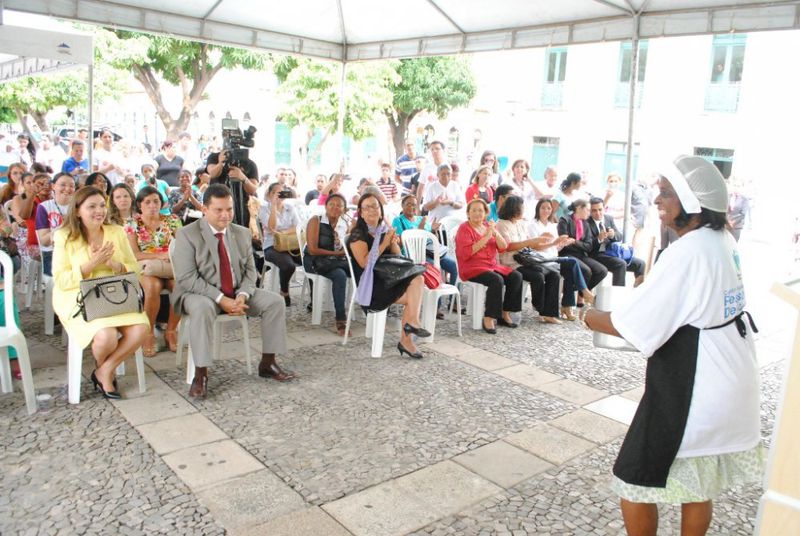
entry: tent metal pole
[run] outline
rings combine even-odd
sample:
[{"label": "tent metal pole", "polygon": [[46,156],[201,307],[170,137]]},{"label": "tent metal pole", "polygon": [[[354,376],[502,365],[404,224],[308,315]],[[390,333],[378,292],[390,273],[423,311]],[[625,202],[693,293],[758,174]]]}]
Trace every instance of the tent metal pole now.
[{"label": "tent metal pole", "polygon": [[[87,150],[89,166],[89,171],[91,174],[92,170],[94,137],[93,120],[93,107],[94,101],[93,78],[93,62],[88,65],[88,137]],[[94,57],[94,53],[92,53],[92,58]]]},{"label": "tent metal pole", "polygon": [[347,62],[343,61],[341,64],[341,75],[339,92],[338,113],[337,127],[338,133],[338,151],[340,170],[341,174],[345,172],[344,133],[345,98],[346,84],[346,78]]},{"label": "tent metal pole", "polygon": [[636,87],[638,76],[638,55],[640,23],[640,14],[634,14],[632,18],[633,23],[631,61],[631,74],[629,92],[628,115],[628,128],[626,162],[624,219],[623,224],[623,237],[627,242],[630,238],[629,234],[631,207],[632,177],[633,173],[634,139],[634,128],[636,93]]}]

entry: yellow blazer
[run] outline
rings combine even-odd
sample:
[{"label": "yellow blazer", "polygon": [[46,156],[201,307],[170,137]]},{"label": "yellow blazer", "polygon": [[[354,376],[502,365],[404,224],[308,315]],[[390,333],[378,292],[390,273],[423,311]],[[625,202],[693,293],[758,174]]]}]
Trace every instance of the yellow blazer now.
[{"label": "yellow blazer", "polygon": [[[82,239],[67,240],[68,230],[61,228],[54,233],[53,274],[54,281],[53,298],[53,307],[68,335],[76,340],[83,347],[88,347],[97,331],[106,327],[118,327],[137,324],[150,324],[145,313],[131,313],[98,319],[88,322],[84,321],[81,315],[74,316],[78,310],[77,303],[80,282],[84,278],[79,267],[90,259],[90,251],[88,243]],[[141,270],[132,250],[125,231],[121,226],[110,224],[103,225],[104,242],[111,242],[114,247],[113,260],[122,263],[128,271],[140,274]],[[87,278],[92,278],[113,275],[113,271],[107,266],[102,266],[95,269]]]}]

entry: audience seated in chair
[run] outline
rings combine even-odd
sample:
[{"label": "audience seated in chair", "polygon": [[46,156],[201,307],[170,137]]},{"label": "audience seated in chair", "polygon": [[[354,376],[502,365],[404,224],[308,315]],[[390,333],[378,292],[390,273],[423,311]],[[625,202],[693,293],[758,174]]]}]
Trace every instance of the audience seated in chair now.
[{"label": "audience seated in chair", "polygon": [[605,214],[605,207],[602,198],[595,197],[590,200],[590,217],[587,221],[589,233],[592,238],[592,250],[591,257],[601,263],[611,272],[613,277],[612,284],[616,286],[625,286],[625,277],[626,271],[634,272],[635,278],[634,286],[637,286],[643,282],[645,269],[645,264],[643,260],[633,256],[627,261],[610,254],[612,248],[611,244],[617,243],[621,244],[622,236],[611,216]]},{"label": "audience seated in chair", "polygon": [[299,252],[277,251],[275,247],[275,232],[295,234],[296,228],[300,222],[294,207],[285,202],[285,198],[281,196],[288,190],[283,190],[281,183],[274,183],[269,186],[266,194],[268,202],[261,207],[259,217],[262,227],[262,245],[264,253],[264,260],[277,266],[279,271],[280,291],[287,306],[291,304],[289,293],[289,283],[297,267],[301,262]]},{"label": "audience seated in chair", "polygon": [[260,316],[261,322],[262,358],[259,367],[259,376],[287,382],[295,377],[294,373],[282,370],[275,360],[276,354],[286,352],[285,305],[280,295],[256,287],[256,272],[253,258],[250,231],[246,228],[232,223],[234,216],[233,199],[230,190],[222,184],[212,184],[205,191],[203,201],[203,218],[181,229],[176,235],[172,258],[175,277],[175,287],[172,293],[172,301],[177,313],[189,315],[189,338],[196,368],[189,395],[198,398],[207,396],[208,368],[211,364],[211,337],[213,321],[220,314]]}]

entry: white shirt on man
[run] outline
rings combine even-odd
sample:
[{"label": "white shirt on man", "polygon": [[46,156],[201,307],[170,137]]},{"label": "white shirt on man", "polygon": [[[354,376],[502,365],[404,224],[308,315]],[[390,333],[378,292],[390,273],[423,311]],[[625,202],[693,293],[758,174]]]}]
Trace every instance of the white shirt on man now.
[{"label": "white shirt on man", "polygon": [[462,209],[455,209],[451,204],[439,205],[429,211],[429,221],[437,221],[456,212],[456,210],[462,210],[465,203],[465,195],[460,185],[457,181],[450,180],[446,186],[442,185],[441,181],[437,180],[436,182],[430,183],[425,187],[423,202],[423,206],[445,194],[451,200],[462,204]]}]

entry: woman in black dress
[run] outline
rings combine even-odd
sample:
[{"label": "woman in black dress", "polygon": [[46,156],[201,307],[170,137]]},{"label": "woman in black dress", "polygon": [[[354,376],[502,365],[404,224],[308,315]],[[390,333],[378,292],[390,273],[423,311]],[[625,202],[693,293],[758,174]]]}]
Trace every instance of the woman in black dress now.
[{"label": "woman in black dress", "polygon": [[[373,271],[374,262],[369,262],[372,255],[376,257],[392,254],[400,255],[400,241],[393,228],[385,223],[383,207],[378,197],[370,193],[366,193],[358,200],[357,220],[347,242],[354,261],[353,267],[354,275],[361,291],[362,285],[371,286],[370,301],[360,300],[361,305],[370,311],[381,311],[387,309],[393,303],[404,305],[402,320],[403,326],[400,342],[396,345],[401,355],[405,353],[414,358],[423,358],[410,335],[415,334],[419,337],[427,337],[431,334],[420,326],[420,313],[424,283],[422,275],[417,274],[390,285],[380,277],[377,271]],[[377,237],[379,242],[374,244]]]}]

